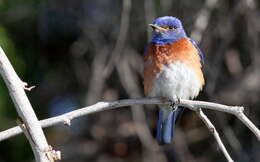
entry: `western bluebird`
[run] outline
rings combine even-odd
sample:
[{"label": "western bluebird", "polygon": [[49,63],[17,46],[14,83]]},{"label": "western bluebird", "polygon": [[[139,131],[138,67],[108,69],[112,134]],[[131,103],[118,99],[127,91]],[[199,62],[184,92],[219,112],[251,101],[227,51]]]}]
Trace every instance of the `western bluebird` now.
[{"label": "western bluebird", "polygon": [[[168,16],[160,17],[154,20],[153,24],[149,24],[153,29],[151,42],[148,44],[144,58],[144,91],[146,96],[153,97],[163,97],[175,101],[179,99],[192,99],[197,97],[205,82],[202,71],[203,58],[203,54],[195,42],[187,36],[180,20],[174,17]],[[159,105],[159,118],[157,124],[157,141],[161,144],[169,143],[172,141],[173,137],[176,119],[183,112],[184,108],[175,108],[174,106],[166,105]]]}]

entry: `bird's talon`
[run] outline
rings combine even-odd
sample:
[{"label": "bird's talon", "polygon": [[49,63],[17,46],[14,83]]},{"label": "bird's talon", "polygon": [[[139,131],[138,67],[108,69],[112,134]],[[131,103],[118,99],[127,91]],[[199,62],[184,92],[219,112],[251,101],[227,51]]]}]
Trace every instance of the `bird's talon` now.
[{"label": "bird's talon", "polygon": [[176,102],[171,100],[170,102],[170,106],[174,109],[177,107],[177,103]]},{"label": "bird's talon", "polygon": [[170,106],[173,107],[175,106],[175,102],[171,100],[170,101]]},{"label": "bird's talon", "polygon": [[180,98],[178,97],[174,100],[170,100],[170,106],[174,109],[176,109],[180,103]]},{"label": "bird's talon", "polygon": [[179,97],[178,96],[176,101],[175,104],[179,105],[180,103],[181,102]]}]

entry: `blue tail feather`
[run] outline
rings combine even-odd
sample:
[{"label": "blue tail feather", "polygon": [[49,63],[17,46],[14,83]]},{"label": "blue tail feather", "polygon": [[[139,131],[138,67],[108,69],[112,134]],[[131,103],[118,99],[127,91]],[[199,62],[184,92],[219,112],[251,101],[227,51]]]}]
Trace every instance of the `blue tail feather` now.
[{"label": "blue tail feather", "polygon": [[160,108],[159,111],[159,118],[157,124],[157,140],[159,144],[164,144],[171,143],[172,139],[173,139],[175,126],[176,121],[182,113],[184,109],[185,108],[178,108],[174,110],[172,110],[168,108]]}]

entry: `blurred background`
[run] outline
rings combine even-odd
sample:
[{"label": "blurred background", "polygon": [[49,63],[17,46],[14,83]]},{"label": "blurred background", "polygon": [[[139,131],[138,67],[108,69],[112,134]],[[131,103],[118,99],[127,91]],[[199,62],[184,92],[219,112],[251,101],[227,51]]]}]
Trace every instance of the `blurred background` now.
[{"label": "blurred background", "polygon": [[[24,82],[37,86],[31,92],[27,92],[29,98],[39,119],[43,119],[51,117],[105,100],[110,101],[121,99],[143,97],[142,79],[143,57],[144,48],[149,41],[151,32],[147,24],[151,23],[155,17],[167,15],[175,16],[181,19],[187,32],[199,45],[205,54],[205,64],[204,69],[206,80],[206,86],[198,99],[232,105],[243,105],[246,109],[246,114],[259,128],[260,112],[260,5],[258,0],[199,0],[195,1],[183,0],[60,0],[0,0],[0,43],[17,72]],[[154,139],[156,131],[157,110],[156,106],[149,105],[144,107],[138,106],[106,111],[93,114],[73,120],[70,127],[60,125],[44,129],[49,143],[57,150],[62,150],[62,162],[85,162],[89,161],[98,162],[222,162],[226,160],[218,147],[214,138],[195,113],[187,110],[179,121],[173,143],[165,146],[159,146]],[[215,125],[227,149],[236,162],[257,162],[260,158],[260,145],[253,133],[232,115],[218,112],[205,111]],[[34,160],[30,146],[24,135],[17,136],[0,142],[0,162],[29,162]],[[18,117],[3,80],[0,78],[0,127],[1,131],[16,125],[15,121]]]}]

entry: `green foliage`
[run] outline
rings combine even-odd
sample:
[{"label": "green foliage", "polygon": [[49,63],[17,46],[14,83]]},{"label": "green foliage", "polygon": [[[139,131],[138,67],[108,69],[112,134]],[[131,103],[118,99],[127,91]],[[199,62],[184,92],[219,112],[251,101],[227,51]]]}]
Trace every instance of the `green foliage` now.
[{"label": "green foliage", "polygon": [[[3,49],[8,57],[16,68],[17,70],[18,68],[21,73],[24,68],[24,64],[23,60],[18,57],[20,56],[16,56],[14,45],[12,41],[13,40],[10,40],[6,31],[3,26],[0,25],[0,45]],[[2,79],[1,78],[0,85],[0,100],[1,98],[0,107],[0,118],[3,119],[4,119],[5,116],[6,118],[8,107],[10,107],[8,103],[8,92]],[[5,122],[1,122],[0,127],[2,127],[1,124]]]}]

